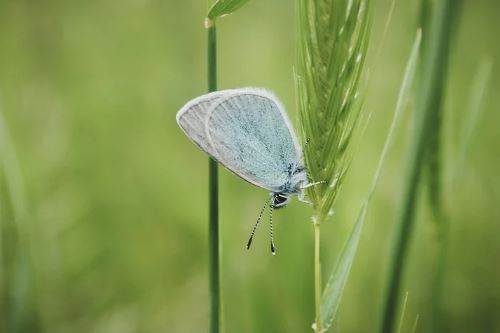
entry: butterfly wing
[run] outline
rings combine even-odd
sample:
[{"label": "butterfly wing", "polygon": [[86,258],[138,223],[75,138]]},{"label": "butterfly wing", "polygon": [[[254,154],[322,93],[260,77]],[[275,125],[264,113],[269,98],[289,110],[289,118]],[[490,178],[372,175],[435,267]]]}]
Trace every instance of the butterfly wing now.
[{"label": "butterfly wing", "polygon": [[215,152],[215,157],[229,169],[241,177],[254,184],[272,191],[281,191],[290,178],[291,174],[302,161],[298,143],[290,123],[280,102],[270,93],[261,89],[247,89],[237,90],[219,99],[209,111],[206,121],[206,134]]},{"label": "butterfly wing", "polygon": [[206,152],[232,172],[251,183],[272,191],[281,191],[288,180],[291,172],[303,163],[298,143],[290,123],[280,102],[270,93],[263,89],[249,88],[238,89],[221,91],[202,96],[188,103],[177,115],[178,123],[187,135]]},{"label": "butterfly wing", "polygon": [[206,126],[206,118],[210,109],[215,103],[219,99],[225,94],[231,93],[233,90],[226,90],[214,92],[200,96],[190,101],[180,109],[176,116],[177,122],[186,135],[197,145],[203,150],[213,157],[215,152],[212,148],[206,135],[205,124]]}]

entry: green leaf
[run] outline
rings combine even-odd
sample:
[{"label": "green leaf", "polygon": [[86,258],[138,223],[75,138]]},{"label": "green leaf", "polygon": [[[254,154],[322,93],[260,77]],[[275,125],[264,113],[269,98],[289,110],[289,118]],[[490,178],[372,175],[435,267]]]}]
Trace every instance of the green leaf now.
[{"label": "green leaf", "polygon": [[218,0],[211,6],[208,12],[207,17],[209,19],[214,20],[218,18],[232,13],[244,5],[249,1],[247,0]]},{"label": "green leaf", "polygon": [[421,33],[419,29],[407,64],[391,124],[373,179],[372,184],[362,205],[355,224],[347,241],[340,255],[337,263],[330,277],[323,294],[321,306],[321,326],[325,332],[331,326],[335,319],[340,303],[342,294],[356,253],[369,204],[379,179],[384,161],[390,146],[393,141],[394,131],[406,104],[411,90],[410,89],[414,77],[421,37]]},{"label": "green leaf", "polygon": [[325,331],[330,327],[334,320],[339,307],[342,294],[352,265],[357,249],[362,229],[364,225],[366,213],[367,211],[368,201],[365,201],[362,206],[355,225],[344,247],[334,270],[325,288],[322,299],[321,306],[321,326]]}]

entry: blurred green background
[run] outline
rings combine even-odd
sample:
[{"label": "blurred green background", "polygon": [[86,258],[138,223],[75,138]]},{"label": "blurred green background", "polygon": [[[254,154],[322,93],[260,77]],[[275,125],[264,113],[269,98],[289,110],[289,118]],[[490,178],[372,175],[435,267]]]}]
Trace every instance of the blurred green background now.
[{"label": "blurred green background", "polygon": [[[109,332],[204,332],[207,325],[207,157],[182,134],[175,121],[175,113],[186,101],[206,91],[205,1],[139,0],[111,1],[5,1],[0,2],[0,321],[0,332]],[[445,332],[500,332],[500,184],[499,77],[499,66],[494,66],[485,104],[472,137],[462,173],[455,177],[457,146],[466,123],[472,83],[482,59],[500,60],[498,0],[465,1],[450,60],[450,73],[446,91],[445,148],[446,203],[451,219],[449,258],[443,293]],[[276,258],[269,254],[267,226],[258,231],[251,252],[245,249],[246,240],[267,194],[221,169],[220,186],[224,331],[229,332],[309,332],[313,317],[312,229],[309,206],[296,202],[275,214]],[[373,174],[394,107],[405,64],[414,39],[418,17],[418,1],[398,1],[384,42],[381,37],[391,2],[378,0],[373,7],[373,27],[367,66],[370,70],[363,111],[371,118],[338,201],[333,220],[323,226],[322,256],[325,280],[354,221]],[[240,11],[218,22],[219,87],[262,86],[276,91],[295,120],[293,69],[295,58],[294,2],[252,0]],[[337,332],[370,332],[375,330],[396,208],[404,174],[411,119],[408,113],[400,126],[369,214],[360,247],[341,305]],[[417,315],[419,320],[416,332],[429,332],[431,324],[432,285],[436,270],[436,228],[423,199],[404,283],[409,295],[401,332],[410,332]]]}]

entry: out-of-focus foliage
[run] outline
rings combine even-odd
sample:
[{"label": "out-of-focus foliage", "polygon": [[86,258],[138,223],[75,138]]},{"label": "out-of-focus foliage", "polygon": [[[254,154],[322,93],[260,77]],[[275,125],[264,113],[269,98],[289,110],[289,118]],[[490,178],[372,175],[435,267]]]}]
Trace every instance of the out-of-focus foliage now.
[{"label": "out-of-focus foliage", "polygon": [[[27,209],[22,231],[15,222],[13,195],[3,160],[0,181],[0,332],[26,314],[24,332],[192,332],[205,330],[207,323],[207,185],[206,156],[184,136],[175,123],[175,112],[188,100],[206,91],[205,20],[206,1],[77,1],[0,1],[0,107],[15,154]],[[445,332],[499,332],[500,295],[498,257],[500,253],[500,201],[498,107],[500,45],[497,41],[499,2],[488,0],[465,2],[447,79],[444,130],[445,158],[453,159],[447,146],[455,147],[466,121],[473,80],[482,55],[489,55],[494,61],[490,92],[470,140],[463,168],[452,194],[445,192],[444,201],[451,207],[449,260],[443,294]],[[278,256],[270,257],[265,228],[257,234],[251,252],[245,249],[246,238],[267,194],[220,169],[224,325],[227,332],[308,332],[314,315],[313,294],[311,207],[296,202],[274,215]],[[373,3],[372,48],[366,61],[371,73],[364,108],[373,114],[338,199],[334,222],[322,224],[323,271],[329,272],[356,217],[362,199],[369,186],[389,124],[418,19],[416,3],[398,1],[384,45],[379,45],[390,1]],[[296,114],[292,66],[295,62],[294,7],[289,1],[253,1],[218,23],[219,87],[264,86],[278,93],[293,118]],[[373,200],[336,322],[342,332],[370,332],[375,327],[387,254],[411,123],[408,117],[399,132]],[[405,285],[409,293],[402,332],[409,332],[418,313],[417,333],[430,331],[430,287],[435,273],[435,224],[429,223],[430,211],[424,204],[419,211],[419,222]],[[449,163],[444,163],[443,177],[450,175]],[[19,261],[28,252],[28,262]]]}]

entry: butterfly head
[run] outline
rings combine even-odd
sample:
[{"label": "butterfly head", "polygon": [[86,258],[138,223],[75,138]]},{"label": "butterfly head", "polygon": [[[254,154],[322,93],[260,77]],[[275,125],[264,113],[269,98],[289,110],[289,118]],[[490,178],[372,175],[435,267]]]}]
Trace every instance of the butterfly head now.
[{"label": "butterfly head", "polygon": [[277,209],[282,208],[286,206],[290,200],[290,196],[286,194],[278,192],[275,192],[271,194],[271,207],[275,209]]}]

